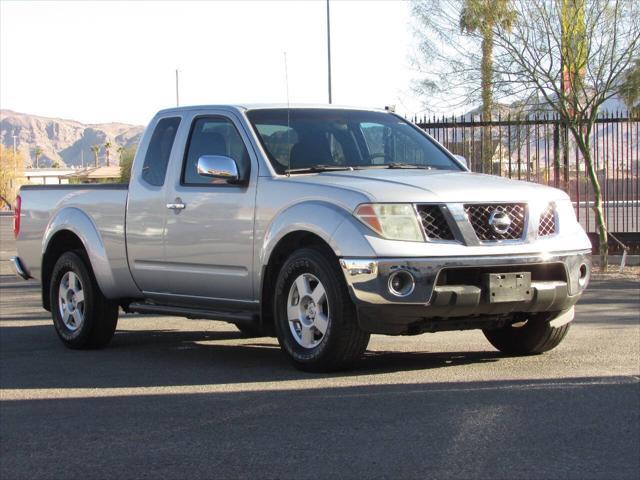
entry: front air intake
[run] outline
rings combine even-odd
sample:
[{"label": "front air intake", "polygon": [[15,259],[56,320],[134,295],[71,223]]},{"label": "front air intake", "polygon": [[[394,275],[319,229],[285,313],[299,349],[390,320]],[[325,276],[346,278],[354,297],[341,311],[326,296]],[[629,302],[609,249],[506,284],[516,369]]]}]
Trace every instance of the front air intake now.
[{"label": "front air intake", "polygon": [[556,232],[556,217],[553,205],[550,203],[540,216],[538,230],[538,237],[545,237],[554,235]]},{"label": "front air intake", "polygon": [[422,226],[425,234],[428,240],[442,240],[449,241],[456,240],[450,228],[443,213],[442,208],[438,205],[418,205],[417,210],[420,216]]}]

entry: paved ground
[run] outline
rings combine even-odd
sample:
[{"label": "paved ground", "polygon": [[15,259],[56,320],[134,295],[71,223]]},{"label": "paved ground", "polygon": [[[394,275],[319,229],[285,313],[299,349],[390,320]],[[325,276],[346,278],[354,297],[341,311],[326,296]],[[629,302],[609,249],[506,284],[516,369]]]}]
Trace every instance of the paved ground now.
[{"label": "paved ground", "polygon": [[635,277],[595,281],[578,308],[578,321],[563,344],[547,355],[523,358],[504,358],[495,353],[479,332],[445,333],[403,338],[374,337],[359,369],[334,375],[311,375],[292,370],[273,339],[242,339],[232,327],[221,323],[170,318],[123,316],[111,347],[101,351],[73,351],[65,349],[56,337],[47,313],[40,309],[38,288],[11,277],[5,261],[14,247],[6,219],[0,220],[0,479],[27,478],[332,478],[356,477],[419,478],[638,478],[640,467],[640,284]]}]

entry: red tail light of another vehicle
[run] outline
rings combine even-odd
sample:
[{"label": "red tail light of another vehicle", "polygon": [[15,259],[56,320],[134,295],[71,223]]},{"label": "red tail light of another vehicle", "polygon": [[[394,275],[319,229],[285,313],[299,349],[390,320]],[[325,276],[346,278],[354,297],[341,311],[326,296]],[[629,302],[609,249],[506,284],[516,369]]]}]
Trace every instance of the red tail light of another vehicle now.
[{"label": "red tail light of another vehicle", "polygon": [[21,204],[21,198],[19,194],[16,198],[14,208],[14,237],[17,238],[19,234],[20,230],[20,226]]}]

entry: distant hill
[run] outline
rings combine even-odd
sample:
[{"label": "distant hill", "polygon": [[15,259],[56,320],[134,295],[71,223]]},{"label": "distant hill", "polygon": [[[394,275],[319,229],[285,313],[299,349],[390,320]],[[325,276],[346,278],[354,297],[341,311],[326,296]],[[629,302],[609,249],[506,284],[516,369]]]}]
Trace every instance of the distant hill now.
[{"label": "distant hill", "polygon": [[[92,145],[104,145],[106,141],[111,141],[110,163],[116,166],[119,162],[118,147],[129,147],[137,145],[145,127],[120,123],[86,124],[77,121],[26,114],[3,109],[0,113],[0,141],[6,148],[13,148],[13,135],[16,135],[16,145],[25,160],[25,166],[32,166],[35,162],[34,149],[39,146],[43,153],[39,159],[40,166],[50,166],[57,162],[60,166],[78,166],[95,164],[94,154],[91,150]],[[106,165],[106,154],[103,147],[99,154],[99,165]]]}]

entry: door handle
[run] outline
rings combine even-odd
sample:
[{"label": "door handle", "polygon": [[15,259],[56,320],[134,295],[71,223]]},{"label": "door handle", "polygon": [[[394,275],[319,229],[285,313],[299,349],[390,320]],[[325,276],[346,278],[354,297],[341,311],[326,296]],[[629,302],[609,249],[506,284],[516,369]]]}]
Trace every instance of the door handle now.
[{"label": "door handle", "polygon": [[186,208],[186,206],[182,201],[180,198],[176,198],[173,203],[167,203],[166,205],[167,209],[175,210],[177,211],[182,210]]}]

